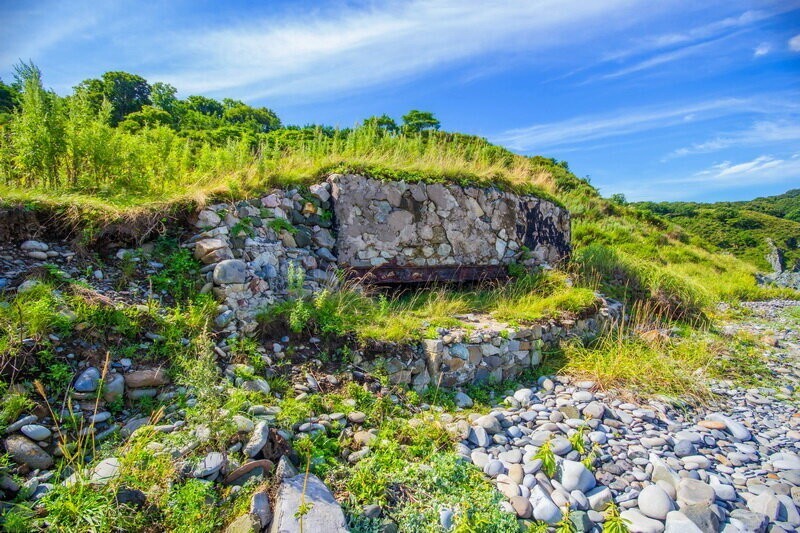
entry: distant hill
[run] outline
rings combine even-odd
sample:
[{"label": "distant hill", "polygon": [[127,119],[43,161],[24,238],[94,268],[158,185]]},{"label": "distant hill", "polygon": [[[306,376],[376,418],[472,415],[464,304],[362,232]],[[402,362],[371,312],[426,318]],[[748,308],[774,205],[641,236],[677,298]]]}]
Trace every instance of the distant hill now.
[{"label": "distant hill", "polygon": [[769,269],[765,256],[768,252],[767,239],[772,239],[785,253],[786,265],[790,268],[800,264],[800,189],[793,189],[781,195],[757,198],[749,201],[706,203],[684,202],[642,202],[634,205],[664,217],[708,241],[723,250],[727,250],[753,263],[761,269]]}]

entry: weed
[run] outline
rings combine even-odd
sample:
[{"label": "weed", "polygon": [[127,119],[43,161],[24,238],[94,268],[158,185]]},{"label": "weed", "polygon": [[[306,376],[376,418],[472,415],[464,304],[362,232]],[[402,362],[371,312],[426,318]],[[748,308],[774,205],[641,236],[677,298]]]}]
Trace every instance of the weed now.
[{"label": "weed", "polygon": [[555,456],[551,448],[551,441],[548,440],[544,442],[535,455],[535,459],[538,459],[542,461],[542,470],[547,476],[552,478],[555,475],[557,467]]},{"label": "weed", "polygon": [[611,533],[629,533],[629,526],[631,522],[620,515],[619,509],[614,502],[610,502],[604,513],[606,519],[604,523],[604,531]]},{"label": "weed", "polygon": [[277,233],[280,233],[281,231],[285,231],[292,235],[296,234],[298,229],[287,220],[283,218],[276,218],[267,222],[267,226],[273,230]]},{"label": "weed", "polygon": [[212,484],[195,479],[191,479],[182,484],[173,486],[169,494],[165,512],[165,524],[172,531],[179,533],[209,533],[219,530],[221,523],[218,507],[218,498]]},{"label": "weed", "polygon": [[21,414],[34,408],[36,404],[22,392],[7,392],[3,398],[2,407],[0,410],[0,427],[6,426],[17,420]]},{"label": "weed", "polygon": [[201,265],[193,256],[189,249],[180,248],[163,258],[164,268],[150,278],[155,290],[168,293],[177,301],[184,302],[196,295],[199,283],[199,272]]}]

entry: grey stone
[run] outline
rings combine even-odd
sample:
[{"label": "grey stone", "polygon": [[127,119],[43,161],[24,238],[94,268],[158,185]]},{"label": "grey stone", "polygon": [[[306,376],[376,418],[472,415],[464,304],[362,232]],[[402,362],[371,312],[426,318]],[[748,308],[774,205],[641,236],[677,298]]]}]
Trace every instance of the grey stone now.
[{"label": "grey stone", "polygon": [[569,513],[569,518],[573,525],[574,525],[577,532],[587,532],[591,530],[593,526],[592,522],[589,518],[588,514],[584,511],[579,510],[575,510]]},{"label": "grey stone", "polygon": [[[309,474],[306,480],[305,473],[296,476],[284,479],[278,489],[275,502],[274,516],[269,531],[273,533],[298,533],[305,531],[347,532],[348,530],[342,509],[323,482],[313,474]],[[302,501],[310,506],[308,512],[301,517],[294,517]]]},{"label": "grey stone", "polygon": [[105,485],[121,476],[119,470],[121,466],[119,459],[114,457],[101,460],[94,468],[91,477],[91,483],[98,485]]},{"label": "grey stone", "polygon": [[642,490],[638,497],[638,506],[640,511],[647,517],[659,520],[665,520],[669,512],[674,509],[674,504],[671,498],[662,488],[657,485],[649,485]]},{"label": "grey stone", "polygon": [[218,285],[235,284],[241,284],[246,282],[246,265],[243,261],[235,259],[227,259],[219,262],[215,267],[213,273],[213,282]]},{"label": "grey stone", "polygon": [[697,449],[691,441],[683,439],[685,440],[680,440],[675,443],[673,450],[676,456],[681,457],[691,456],[697,453]]},{"label": "grey stone", "polygon": [[447,508],[439,510],[439,522],[441,526],[445,531],[449,531],[452,527],[453,523],[453,516],[454,514],[452,510]]},{"label": "grey stone", "polygon": [[746,532],[762,533],[766,530],[769,520],[767,516],[760,513],[756,513],[743,509],[734,509],[730,514],[730,522],[737,526],[741,525],[740,530]]},{"label": "grey stone", "polygon": [[253,494],[251,498],[250,510],[250,514],[256,517],[259,522],[260,530],[268,527],[272,519],[272,511],[269,499],[268,493],[264,491],[260,491]]},{"label": "grey stone", "polygon": [[250,513],[246,513],[238,517],[225,528],[224,533],[259,533],[261,530],[261,525],[257,517]]},{"label": "grey stone", "polygon": [[49,250],[49,246],[45,243],[39,241],[31,240],[26,240],[20,246],[21,251],[34,252],[46,252]]},{"label": "grey stone", "polygon": [[269,436],[269,427],[267,421],[259,421],[256,425],[250,438],[243,451],[244,454],[249,457],[255,457],[264,447],[267,444]]},{"label": "grey stone", "polygon": [[15,434],[8,437],[5,441],[5,446],[6,450],[17,463],[23,463],[33,469],[44,470],[50,468],[53,464],[53,458],[44,450],[35,443],[22,435]]},{"label": "grey stone", "polygon": [[519,518],[527,519],[531,517],[533,512],[533,507],[529,499],[522,496],[515,496],[510,498],[510,502],[514,510]]},{"label": "grey stone", "polygon": [[218,452],[210,452],[195,467],[192,472],[192,476],[196,478],[203,478],[216,477],[220,470],[225,464],[227,462],[224,455]]},{"label": "grey stone", "polygon": [[460,391],[455,394],[454,401],[457,407],[464,408],[468,408],[473,406],[473,400],[466,394]]},{"label": "grey stone", "polygon": [[737,439],[741,441],[747,441],[751,439],[751,433],[747,430],[743,424],[733,420],[728,417],[718,413],[714,413],[707,416],[707,419],[710,420],[722,422],[726,425],[726,429]]},{"label": "grey stone", "polygon": [[34,424],[28,424],[19,429],[24,435],[35,441],[43,441],[49,439],[52,433],[49,429],[43,426]]},{"label": "grey stone", "polygon": [[632,533],[662,533],[664,530],[664,524],[660,521],[649,518],[644,515],[636,509],[628,509],[620,513],[622,517],[630,522],[627,529]]},{"label": "grey stone", "polygon": [[664,533],[703,533],[703,531],[697,527],[693,521],[689,519],[686,515],[679,511],[670,511],[667,515],[665,525]]},{"label": "grey stone", "polygon": [[503,432],[502,427],[496,417],[489,415],[484,415],[475,420],[474,424],[484,429],[490,434],[496,434]]},{"label": "grey stone", "polygon": [[711,505],[715,499],[715,493],[712,487],[701,481],[689,478],[682,478],[678,484],[677,489],[677,499],[682,508],[686,505]]},{"label": "grey stone", "polygon": [[710,507],[705,505],[685,505],[681,507],[680,511],[696,525],[698,529],[699,529],[705,533],[717,533],[719,530],[719,519],[714,513]]},{"label": "grey stone", "polygon": [[594,475],[580,462],[568,460],[562,460],[559,470],[560,476],[560,481],[566,491],[578,490],[585,493],[595,487],[596,483]]},{"label": "grey stone", "polygon": [[74,389],[78,392],[93,392],[97,390],[101,376],[100,371],[95,367],[89,367],[79,374],[74,383]]},{"label": "grey stone", "polygon": [[591,509],[597,511],[603,511],[613,499],[612,491],[608,487],[602,486],[598,486],[586,493],[587,498]]},{"label": "grey stone", "polygon": [[540,520],[552,525],[557,524],[563,517],[561,509],[555,504],[550,496],[538,485],[535,485],[531,491],[531,495],[530,500],[533,507],[533,511],[532,515],[536,520]]},{"label": "grey stone", "polygon": [[125,388],[125,384],[124,375],[117,373],[110,373],[107,377],[103,387],[103,397],[106,402],[111,403],[115,402],[123,396]]},{"label": "grey stone", "polygon": [[4,433],[10,434],[19,431],[23,427],[34,423],[38,421],[38,417],[35,415],[28,415],[24,417],[9,425],[5,428]]}]

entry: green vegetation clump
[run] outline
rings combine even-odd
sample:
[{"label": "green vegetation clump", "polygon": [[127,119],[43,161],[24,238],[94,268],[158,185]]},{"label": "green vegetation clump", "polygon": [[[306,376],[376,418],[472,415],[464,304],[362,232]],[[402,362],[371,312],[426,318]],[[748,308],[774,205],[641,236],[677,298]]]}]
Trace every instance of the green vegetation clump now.
[{"label": "green vegetation clump", "polygon": [[552,197],[537,181],[536,169],[527,160],[477,137],[438,131],[439,123],[431,113],[413,110],[403,117],[402,126],[387,117],[368,118],[357,128],[336,129],[320,126],[284,127],[270,109],[251,107],[228,98],[220,102],[199,95],[177,100],[174,87],[161,83],[148,84],[144,78],[122,72],[108,72],[99,80],[82,81],[69,96],[63,98],[44,88],[40,70],[30,63],[18,65],[13,87],[14,104],[0,128],[0,197],[6,203],[18,202],[72,212],[74,217],[107,220],[144,211],[165,212],[169,206],[192,202],[202,204],[212,197],[249,195],[272,187],[309,184],[332,172],[363,172],[377,178],[456,183],[502,187]]},{"label": "green vegetation clump", "polygon": [[645,202],[635,205],[670,220],[722,250],[729,251],[764,270],[772,269],[766,259],[769,250],[767,242],[771,240],[783,251],[787,267],[792,268],[800,263],[800,189],[795,189],[781,195],[740,202],[695,203],[691,202]]},{"label": "green vegetation clump", "polygon": [[370,295],[362,287],[354,286],[334,291],[326,290],[310,296],[301,296],[266,309],[258,317],[265,328],[272,329],[282,324],[297,332],[337,336],[354,335],[361,340],[375,340],[401,342],[435,336],[436,328],[470,327],[456,316],[468,314],[482,314],[513,325],[526,324],[549,318],[575,316],[597,308],[597,297],[591,289],[570,286],[564,273],[550,271],[533,275],[527,274],[506,283],[469,290],[426,289],[398,295],[390,298],[382,294]]}]

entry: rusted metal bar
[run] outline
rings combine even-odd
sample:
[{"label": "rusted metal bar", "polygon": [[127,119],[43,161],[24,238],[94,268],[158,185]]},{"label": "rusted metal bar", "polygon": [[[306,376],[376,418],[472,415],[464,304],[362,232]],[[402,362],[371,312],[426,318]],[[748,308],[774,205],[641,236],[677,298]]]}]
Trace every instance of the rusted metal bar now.
[{"label": "rusted metal bar", "polygon": [[347,279],[357,279],[365,283],[378,284],[416,284],[434,282],[461,282],[504,279],[508,277],[507,267],[503,265],[452,265],[430,266],[410,266],[384,265],[379,267],[347,267],[346,272]]}]

